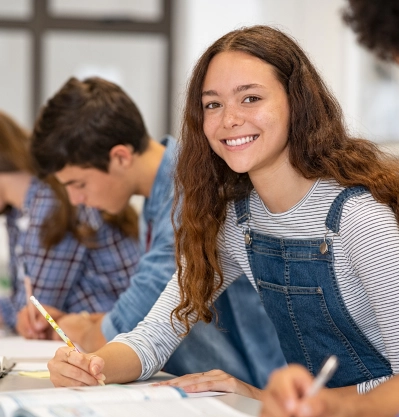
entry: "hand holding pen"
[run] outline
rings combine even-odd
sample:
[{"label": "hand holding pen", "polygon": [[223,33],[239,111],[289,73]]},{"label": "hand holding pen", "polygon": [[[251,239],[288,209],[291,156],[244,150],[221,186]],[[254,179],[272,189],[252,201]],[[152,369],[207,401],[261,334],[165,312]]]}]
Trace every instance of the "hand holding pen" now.
[{"label": "hand holding pen", "polygon": [[[61,338],[71,349],[66,353],[67,359],[69,356],[73,351],[80,352],[70,339],[67,336],[50,315],[33,295],[30,298],[30,300],[33,304],[45,318],[48,322],[58,334]],[[104,383],[101,379],[97,379],[99,385],[104,385]],[[91,359],[97,355],[91,355],[89,359],[90,364]]]},{"label": "hand holding pen", "polygon": [[338,359],[335,355],[331,355],[326,359],[318,373],[309,389],[306,393],[306,396],[309,397],[314,396],[320,389],[326,385],[326,384],[331,378],[335,372],[338,366]]},{"label": "hand holding pen", "polygon": [[[313,377],[303,366],[296,364],[291,364],[274,372],[269,379],[269,382],[262,394],[262,406],[261,417],[273,417],[277,416],[292,417],[335,417],[342,416],[331,411],[335,406],[339,394],[332,390],[321,390],[332,376],[337,368],[338,362],[336,356],[330,356],[324,363],[316,377]],[[351,387],[354,392],[356,395],[356,387]]]},{"label": "hand holding pen", "polygon": [[33,304],[39,311],[44,317],[47,321],[59,335],[64,342],[70,347],[79,352],[79,351],[72,342],[65,334],[55,321],[39,302],[33,295],[30,295],[30,300]]},{"label": "hand holding pen", "polygon": [[30,301],[30,296],[32,296],[32,286],[31,279],[26,270],[26,266],[24,264],[24,271],[23,282],[25,293],[26,300],[26,304],[17,314],[15,327],[18,333],[24,337],[30,339],[47,339],[47,334],[48,324],[41,316],[37,311],[34,306]]}]

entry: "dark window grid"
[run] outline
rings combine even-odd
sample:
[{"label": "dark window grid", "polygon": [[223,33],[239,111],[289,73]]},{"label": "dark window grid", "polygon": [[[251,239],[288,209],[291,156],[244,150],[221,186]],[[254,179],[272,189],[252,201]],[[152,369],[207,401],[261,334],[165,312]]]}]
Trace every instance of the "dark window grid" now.
[{"label": "dark window grid", "polygon": [[167,123],[166,130],[170,133],[171,123],[171,111],[172,107],[171,88],[172,81],[171,68],[172,47],[171,26],[171,19],[173,0],[163,0],[163,6],[162,18],[158,21],[151,22],[122,18],[105,18],[101,19],[73,18],[63,18],[51,16],[48,12],[48,2],[52,0],[34,0],[32,3],[32,16],[28,19],[2,19],[0,15],[0,30],[25,30],[31,33],[33,40],[33,44],[31,60],[31,70],[30,70],[32,94],[31,110],[32,120],[35,120],[41,105],[43,62],[43,54],[42,39],[45,33],[49,31],[92,32],[104,33],[109,32],[117,32],[131,34],[159,34],[164,36],[167,41],[166,66],[166,102],[164,105]]}]

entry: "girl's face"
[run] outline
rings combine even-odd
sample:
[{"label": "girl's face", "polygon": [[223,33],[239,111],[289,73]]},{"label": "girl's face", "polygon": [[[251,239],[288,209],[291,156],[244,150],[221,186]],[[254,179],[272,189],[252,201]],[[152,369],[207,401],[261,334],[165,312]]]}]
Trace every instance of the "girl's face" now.
[{"label": "girl's face", "polygon": [[220,53],[211,60],[205,78],[202,91],[202,101],[204,116],[204,132],[213,151],[222,158],[232,170],[238,173],[248,172],[250,176],[259,174],[263,175],[276,170],[279,166],[287,161],[288,155],[287,143],[290,111],[287,94],[275,74],[272,66],[257,58],[246,53],[229,51]]}]

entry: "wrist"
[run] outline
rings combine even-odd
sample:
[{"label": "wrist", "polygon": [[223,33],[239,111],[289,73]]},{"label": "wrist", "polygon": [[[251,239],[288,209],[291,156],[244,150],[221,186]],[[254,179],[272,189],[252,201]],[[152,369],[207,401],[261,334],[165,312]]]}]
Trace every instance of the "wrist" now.
[{"label": "wrist", "polygon": [[249,390],[250,394],[251,395],[246,395],[249,397],[257,400],[261,400],[262,398],[262,396],[263,390],[250,385],[248,385]]}]

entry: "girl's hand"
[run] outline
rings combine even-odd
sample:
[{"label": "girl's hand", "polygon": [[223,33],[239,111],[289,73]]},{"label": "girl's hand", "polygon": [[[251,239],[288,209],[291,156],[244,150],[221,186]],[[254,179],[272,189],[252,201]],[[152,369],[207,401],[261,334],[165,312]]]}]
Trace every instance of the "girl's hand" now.
[{"label": "girl's hand", "polygon": [[55,387],[84,386],[93,386],[103,384],[99,381],[105,381],[105,376],[102,372],[104,365],[104,361],[101,357],[91,354],[82,354],[69,347],[62,347],[57,350],[55,356],[48,363],[48,368],[50,372],[50,379]]},{"label": "girl's hand", "polygon": [[246,383],[220,370],[212,370],[207,372],[193,374],[189,374],[184,376],[161,382],[159,385],[169,385],[182,388],[185,392],[190,393],[209,391],[214,391],[234,393],[252,398],[259,399],[262,392],[261,390]]}]

